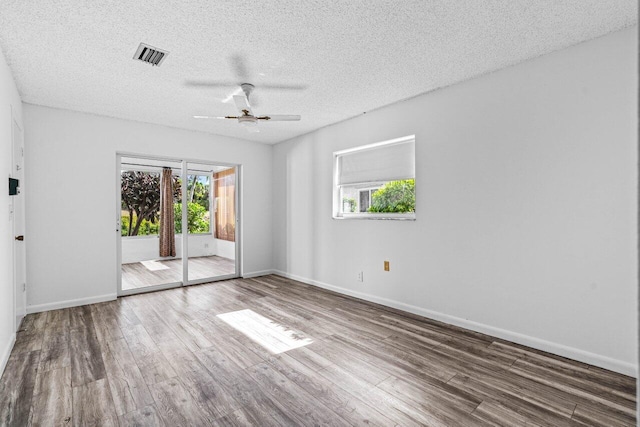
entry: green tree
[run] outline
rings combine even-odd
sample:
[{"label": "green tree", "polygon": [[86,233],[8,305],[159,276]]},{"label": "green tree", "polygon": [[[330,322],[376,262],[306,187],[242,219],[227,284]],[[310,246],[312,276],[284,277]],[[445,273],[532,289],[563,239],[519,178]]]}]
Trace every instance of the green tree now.
[{"label": "green tree", "polygon": [[210,190],[209,182],[210,178],[208,176],[198,175],[189,175],[188,186],[187,195],[188,193],[188,201],[197,203],[207,210],[209,210],[209,188]]},{"label": "green tree", "polygon": [[402,213],[415,212],[415,179],[401,180],[389,182],[372,194],[372,200],[368,212],[381,213]]},{"label": "green tree", "polygon": [[[122,209],[128,211],[128,224],[126,226],[127,236],[135,236],[141,234],[154,234],[153,229],[157,235],[157,223],[159,214],[160,202],[160,174],[137,171],[124,171],[121,175],[121,189]],[[174,199],[180,195],[180,181],[174,176],[173,181]],[[142,227],[146,220],[149,224]],[[127,216],[123,214],[123,219]],[[151,227],[152,223],[156,227]]]},{"label": "green tree", "polygon": [[121,190],[122,208],[129,212],[127,229],[129,237],[137,235],[144,220],[154,220],[157,216],[160,204],[160,175],[156,173],[151,173],[136,171],[124,171],[121,176]]},{"label": "green tree", "polygon": [[[205,233],[209,232],[209,222],[207,219],[207,210],[198,203],[190,202],[188,204],[187,221],[188,233]],[[175,233],[179,235],[182,231],[182,212],[180,203],[174,204],[175,224]]]}]

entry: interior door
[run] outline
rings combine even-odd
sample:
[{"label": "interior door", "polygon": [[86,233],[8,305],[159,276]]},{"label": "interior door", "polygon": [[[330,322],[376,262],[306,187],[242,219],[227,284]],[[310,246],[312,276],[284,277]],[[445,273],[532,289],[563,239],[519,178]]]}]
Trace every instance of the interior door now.
[{"label": "interior door", "polygon": [[[15,331],[19,329],[22,320],[26,314],[26,266],[25,259],[26,255],[24,237],[25,212],[24,207],[24,196],[21,191],[19,194],[11,197],[14,240],[13,245],[14,262],[13,271],[14,285]],[[22,188],[24,175],[23,168],[24,151],[23,146],[23,130],[13,117],[12,134],[12,166],[11,170],[12,178],[18,179]]]}]

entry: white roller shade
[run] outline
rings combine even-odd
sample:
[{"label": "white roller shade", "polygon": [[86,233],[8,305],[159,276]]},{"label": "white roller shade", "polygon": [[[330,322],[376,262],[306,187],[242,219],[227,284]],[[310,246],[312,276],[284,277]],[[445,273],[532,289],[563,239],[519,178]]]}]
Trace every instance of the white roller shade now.
[{"label": "white roller shade", "polygon": [[374,182],[382,182],[415,178],[415,139],[402,140],[404,141],[368,147],[358,150],[349,151],[341,154],[337,152],[338,169],[337,186]]}]

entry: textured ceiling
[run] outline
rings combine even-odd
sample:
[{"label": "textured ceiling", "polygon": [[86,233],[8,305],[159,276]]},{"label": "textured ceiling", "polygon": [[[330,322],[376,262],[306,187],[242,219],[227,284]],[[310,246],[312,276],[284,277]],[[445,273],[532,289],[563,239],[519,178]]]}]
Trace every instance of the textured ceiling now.
[{"label": "textured ceiling", "polygon": [[[138,0],[89,1],[71,0],[0,0],[0,43],[24,102],[209,132],[269,143],[279,142],[362,113],[614,31],[637,23],[637,0],[496,0],[472,1],[428,0],[216,1]],[[234,115],[234,103],[227,101],[234,90],[185,87],[185,79],[239,80],[232,58],[243,58],[248,80],[256,86],[253,111],[259,114],[301,114],[301,122],[260,122],[261,133],[250,133],[232,120],[197,121],[192,115]],[[131,59],[140,41],[171,52],[159,68]],[[260,89],[265,85],[303,85],[305,90]]]}]

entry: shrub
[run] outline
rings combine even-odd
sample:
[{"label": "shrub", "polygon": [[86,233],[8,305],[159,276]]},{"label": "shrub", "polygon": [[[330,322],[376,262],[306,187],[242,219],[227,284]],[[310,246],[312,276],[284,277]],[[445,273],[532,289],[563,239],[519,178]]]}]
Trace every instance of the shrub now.
[{"label": "shrub", "polygon": [[[137,235],[157,235],[159,230],[159,224],[157,220],[153,222],[146,219],[143,219],[140,224]],[[129,215],[123,214],[121,217],[121,236],[129,236]],[[137,219],[134,213],[133,221],[134,225]]]},{"label": "shrub", "polygon": [[[188,223],[188,229],[189,233],[209,233],[209,228],[208,213],[207,209],[198,203],[193,202],[189,202],[188,205],[187,219]],[[181,204],[177,203],[174,204],[175,226],[175,233],[179,235],[182,231],[182,215]]]},{"label": "shrub", "polygon": [[415,212],[415,179],[409,179],[389,182],[372,194],[372,200],[368,212],[379,213],[402,213]]}]

